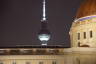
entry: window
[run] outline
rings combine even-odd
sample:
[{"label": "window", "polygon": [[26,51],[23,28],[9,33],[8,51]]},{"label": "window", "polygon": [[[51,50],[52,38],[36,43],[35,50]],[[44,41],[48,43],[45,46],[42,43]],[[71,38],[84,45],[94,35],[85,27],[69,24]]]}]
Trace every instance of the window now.
[{"label": "window", "polygon": [[77,64],[80,64],[80,59],[78,58],[76,58]]},{"label": "window", "polygon": [[0,64],[3,64],[3,62],[0,62]]},{"label": "window", "polygon": [[86,39],[86,32],[84,32],[84,39]]},{"label": "window", "polygon": [[78,33],[78,40],[80,40],[80,33]]},{"label": "window", "polygon": [[90,38],[94,37],[93,36],[92,31],[90,31]]},{"label": "window", "polygon": [[39,64],[43,64],[43,62],[39,62]]},{"label": "window", "polygon": [[20,51],[18,50],[13,49],[11,50],[10,51],[11,56],[12,55],[16,55],[20,54]]},{"label": "window", "polygon": [[49,52],[51,54],[58,55],[59,54],[59,50],[57,49],[50,49]]},{"label": "window", "polygon": [[26,64],[32,64],[30,62],[26,62]]},{"label": "window", "polygon": [[16,62],[11,63],[14,64],[16,64]]},{"label": "window", "polygon": [[37,56],[39,53],[39,55],[46,54],[46,50],[42,49],[40,49],[36,50],[36,52]]},{"label": "window", "polygon": [[78,47],[80,47],[80,42],[78,42]]},{"label": "window", "polygon": [[53,61],[52,64],[56,64],[56,61]]}]

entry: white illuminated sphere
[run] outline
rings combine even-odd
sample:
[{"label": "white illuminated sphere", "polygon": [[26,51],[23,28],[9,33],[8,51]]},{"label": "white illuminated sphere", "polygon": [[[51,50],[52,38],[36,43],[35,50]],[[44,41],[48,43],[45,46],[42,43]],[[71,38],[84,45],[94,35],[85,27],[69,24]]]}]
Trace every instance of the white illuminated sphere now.
[{"label": "white illuminated sphere", "polygon": [[50,34],[41,34],[38,36],[39,40],[43,42],[44,41],[48,41],[50,38]]}]

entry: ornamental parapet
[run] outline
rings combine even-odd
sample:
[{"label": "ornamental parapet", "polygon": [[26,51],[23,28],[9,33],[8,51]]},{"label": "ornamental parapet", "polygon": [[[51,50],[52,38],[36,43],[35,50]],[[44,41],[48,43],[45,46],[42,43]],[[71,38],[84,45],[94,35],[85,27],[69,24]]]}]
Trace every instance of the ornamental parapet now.
[{"label": "ornamental parapet", "polygon": [[9,48],[7,49],[0,49],[0,55],[63,55],[64,53],[63,49],[61,48],[62,49],[52,48],[10,48],[12,49]]},{"label": "ornamental parapet", "polygon": [[75,19],[72,25],[72,27],[74,27],[87,24],[94,23],[96,23],[96,15],[91,15],[93,16],[88,16],[77,19]]}]

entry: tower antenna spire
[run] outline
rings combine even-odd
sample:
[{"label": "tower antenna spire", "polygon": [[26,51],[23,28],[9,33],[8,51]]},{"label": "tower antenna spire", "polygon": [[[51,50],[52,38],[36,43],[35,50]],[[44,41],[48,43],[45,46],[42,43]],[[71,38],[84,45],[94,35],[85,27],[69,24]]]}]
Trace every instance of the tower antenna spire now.
[{"label": "tower antenna spire", "polygon": [[51,34],[49,30],[47,28],[47,24],[48,22],[46,20],[46,11],[45,4],[46,4],[45,0],[43,0],[43,7],[42,5],[43,9],[42,7],[43,14],[42,12],[43,16],[42,14],[41,27],[41,29],[39,33],[38,34],[38,38],[41,42],[41,45],[47,45],[48,41],[50,40]]},{"label": "tower antenna spire", "polygon": [[42,21],[46,21],[46,2],[47,1],[43,0],[43,16]]}]

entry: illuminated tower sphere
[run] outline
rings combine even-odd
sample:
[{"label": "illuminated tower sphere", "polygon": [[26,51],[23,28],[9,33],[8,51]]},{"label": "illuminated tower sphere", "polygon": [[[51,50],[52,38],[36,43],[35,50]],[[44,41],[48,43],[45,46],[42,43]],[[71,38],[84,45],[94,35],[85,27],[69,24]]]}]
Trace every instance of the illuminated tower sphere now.
[{"label": "illuminated tower sphere", "polygon": [[75,19],[73,23],[72,24],[69,34],[70,34],[71,44],[72,47],[96,47],[96,0],[84,0],[84,1],[81,5],[77,12],[76,18]]},{"label": "illuminated tower sphere", "polygon": [[46,19],[46,13],[45,4],[45,0],[43,0],[43,17],[41,21],[41,29],[39,33],[38,32],[38,37],[41,42],[41,45],[47,45],[47,44],[49,40],[51,35],[50,32],[47,27],[47,23],[48,23]]}]

